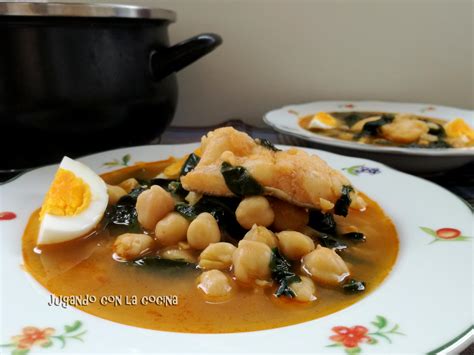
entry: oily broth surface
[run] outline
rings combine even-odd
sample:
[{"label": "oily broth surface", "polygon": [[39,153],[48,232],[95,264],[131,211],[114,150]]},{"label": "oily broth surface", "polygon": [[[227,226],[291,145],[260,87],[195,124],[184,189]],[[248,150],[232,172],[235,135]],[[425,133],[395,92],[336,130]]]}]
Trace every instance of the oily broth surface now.
[{"label": "oily broth surface", "polygon": [[178,295],[178,305],[158,306],[154,304],[142,305],[102,305],[97,301],[86,306],[77,307],[85,312],[119,323],[150,329],[179,332],[209,333],[241,332],[274,328],[303,322],[318,318],[345,308],[364,297],[378,286],[391,270],[398,254],[398,241],[395,228],[390,220],[375,202],[364,196],[369,205],[364,213],[352,209],[346,219],[338,219],[338,223],[347,223],[355,225],[366,235],[367,241],[356,245],[341,253],[352,273],[351,277],[366,282],[367,290],[359,294],[346,294],[338,289],[327,288],[317,285],[317,300],[307,305],[276,298],[272,295],[273,289],[235,287],[235,292],[229,301],[214,304],[205,302],[196,286],[195,280],[199,272],[193,270],[167,271],[150,267],[133,266],[115,261],[112,257],[112,245],[115,238],[106,231],[70,242],[35,250],[39,226],[39,210],[32,214],[23,236],[23,254],[26,268],[38,282],[55,295],[95,295],[99,300],[101,296],[119,295],[124,300],[126,296],[137,296],[139,301],[144,296]]}]

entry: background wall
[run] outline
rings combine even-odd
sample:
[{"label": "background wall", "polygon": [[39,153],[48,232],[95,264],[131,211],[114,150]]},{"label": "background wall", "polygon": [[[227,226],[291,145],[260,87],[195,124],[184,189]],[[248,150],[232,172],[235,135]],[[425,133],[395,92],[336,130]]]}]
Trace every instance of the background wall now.
[{"label": "background wall", "polygon": [[150,0],[144,2],[173,10],[178,13],[178,21],[170,26],[171,43],[175,43],[201,32],[216,32],[224,38],[224,44],[208,56],[179,73],[180,95],[179,108],[173,125],[196,125],[213,124],[228,118],[239,117],[250,123],[262,125],[262,113],[285,104],[327,99],[372,99],[442,104],[474,109],[473,88],[474,77],[473,1],[469,0],[311,0]]}]

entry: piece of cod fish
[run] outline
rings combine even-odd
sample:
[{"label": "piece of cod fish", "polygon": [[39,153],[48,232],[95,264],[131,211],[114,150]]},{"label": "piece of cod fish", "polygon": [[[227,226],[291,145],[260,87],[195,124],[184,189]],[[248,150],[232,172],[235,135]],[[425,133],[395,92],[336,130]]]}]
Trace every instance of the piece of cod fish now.
[{"label": "piece of cod fish", "polygon": [[[221,164],[225,161],[234,166],[243,166],[265,189],[265,194],[274,196],[300,206],[321,209],[326,212],[332,208],[341,195],[342,185],[351,185],[349,180],[338,171],[333,169],[324,161],[316,155],[311,155],[299,149],[292,148],[287,151],[274,151],[257,143],[256,141],[246,134],[229,127],[215,129],[202,137],[201,144],[202,155],[199,163],[193,170],[186,175],[181,177],[181,183],[186,190],[216,196],[232,196],[233,194],[228,188],[221,172]],[[350,207],[362,210],[366,206],[365,202],[355,189],[351,194],[352,201]]]}]

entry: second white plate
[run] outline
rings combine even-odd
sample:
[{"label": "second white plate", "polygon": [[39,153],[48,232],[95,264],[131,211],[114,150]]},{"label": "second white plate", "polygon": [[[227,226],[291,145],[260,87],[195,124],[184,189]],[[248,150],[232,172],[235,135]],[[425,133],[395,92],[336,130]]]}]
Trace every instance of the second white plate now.
[{"label": "second white plate", "polygon": [[298,123],[301,117],[319,112],[361,112],[365,111],[410,113],[424,116],[449,120],[461,117],[474,128],[474,111],[435,105],[373,101],[317,101],[309,103],[296,105],[289,105],[269,112],[264,115],[264,122],[276,130],[306,140],[314,147],[341,154],[376,160],[401,170],[414,173],[434,173],[453,169],[474,161],[474,148],[458,148],[436,149],[408,148],[383,146],[346,141],[317,134],[304,129]]}]

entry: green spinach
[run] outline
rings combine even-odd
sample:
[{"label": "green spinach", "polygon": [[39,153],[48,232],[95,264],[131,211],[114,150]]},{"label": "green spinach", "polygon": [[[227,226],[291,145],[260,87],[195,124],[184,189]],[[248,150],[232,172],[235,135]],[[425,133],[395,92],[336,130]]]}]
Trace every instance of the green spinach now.
[{"label": "green spinach", "polygon": [[259,195],[263,194],[264,190],[262,186],[253,178],[245,167],[239,166],[233,166],[227,162],[223,162],[221,166],[221,172],[223,176],[227,186],[231,192],[238,196],[246,196]]},{"label": "green spinach", "polygon": [[105,213],[105,223],[104,228],[109,226],[126,227],[128,231],[133,231],[137,232],[141,230],[138,220],[137,213],[134,205],[117,205],[108,207]]},{"label": "green spinach", "polygon": [[165,189],[166,190],[168,190],[168,185],[172,182],[177,180],[168,179],[164,178],[153,178],[155,179],[151,179],[148,183],[149,186],[156,185],[161,187]]},{"label": "green spinach", "polygon": [[155,256],[147,256],[132,262],[126,263],[129,265],[142,268],[145,270],[152,272],[159,272],[161,276],[171,277],[175,277],[183,274],[184,273],[197,273],[198,269],[196,264],[188,262],[184,260],[175,260],[165,259]]},{"label": "green spinach", "polygon": [[167,189],[168,191],[174,195],[182,198],[186,197],[186,196],[189,192],[183,188],[183,187],[180,181],[172,181],[168,184]]},{"label": "green spinach", "polygon": [[280,254],[278,248],[272,248],[272,255],[270,263],[271,275],[273,280],[277,282],[278,287],[274,294],[277,297],[284,296],[292,298],[295,297],[295,293],[290,287],[291,284],[295,282],[301,282],[301,278],[290,270],[292,266],[290,262]]},{"label": "green spinach", "polygon": [[130,193],[120,198],[116,204],[117,205],[109,205],[105,213],[104,224],[104,228],[111,226],[115,226],[125,228],[129,231],[134,232],[138,232],[142,230],[139,223],[135,206],[139,194],[146,190],[148,188],[145,186],[139,186],[131,191]]},{"label": "green spinach", "polygon": [[348,127],[350,127],[352,126],[359,121],[364,118],[364,115],[360,113],[356,112],[350,112],[342,118]]},{"label": "green spinach", "polygon": [[357,241],[365,241],[366,239],[365,235],[363,233],[357,232],[351,232],[347,233],[344,233],[343,236],[352,240]]},{"label": "green spinach", "polygon": [[355,136],[357,139],[363,136],[376,136],[379,132],[380,127],[381,127],[386,124],[388,124],[392,122],[394,118],[394,116],[390,114],[383,114],[379,119],[365,123],[361,131],[358,135]]},{"label": "green spinach", "polygon": [[351,279],[342,286],[345,292],[352,293],[356,293],[360,292],[365,291],[366,287],[366,286],[365,282],[361,281],[358,281],[354,279]]},{"label": "green spinach", "polygon": [[340,198],[337,201],[334,208],[334,212],[336,215],[340,215],[345,217],[347,216],[349,207],[352,201],[350,195],[350,193],[354,191],[353,187],[349,185],[343,185]]},{"label": "green spinach", "polygon": [[147,186],[140,186],[131,190],[128,194],[121,197],[117,202],[116,206],[123,205],[131,205],[135,206],[138,197],[143,191],[147,190]]},{"label": "green spinach", "polygon": [[318,240],[321,245],[328,248],[332,249],[337,252],[342,251],[348,248],[348,245],[338,238],[332,235],[325,234],[321,234],[318,236]]},{"label": "green spinach", "polygon": [[432,127],[429,128],[429,134],[437,136],[440,138],[442,138],[446,137],[446,133],[444,127],[441,125],[437,123],[435,123],[433,124],[437,126],[436,128]]},{"label": "green spinach", "polygon": [[236,220],[235,211],[241,199],[230,197],[220,197],[204,195],[196,204],[192,205],[184,203],[179,203],[176,205],[175,210],[186,218],[192,220],[197,217],[200,213],[207,212],[211,214],[216,220],[221,228],[230,235],[234,239],[240,240],[246,232]]},{"label": "green spinach", "polygon": [[329,213],[324,213],[318,210],[312,209],[309,212],[309,220],[308,225],[318,231],[331,234],[335,233],[336,223],[332,214],[328,212]]},{"label": "green spinach", "polygon": [[200,160],[200,157],[195,154],[196,153],[191,153],[186,160],[183,165],[180,172],[180,176],[184,176],[196,167]]}]

